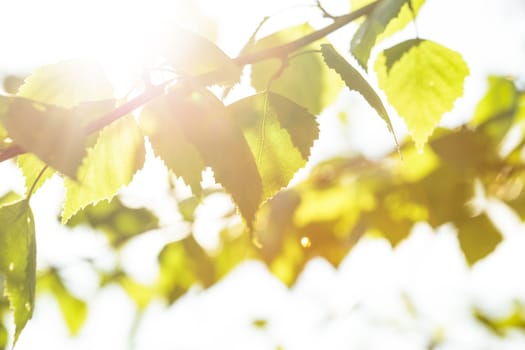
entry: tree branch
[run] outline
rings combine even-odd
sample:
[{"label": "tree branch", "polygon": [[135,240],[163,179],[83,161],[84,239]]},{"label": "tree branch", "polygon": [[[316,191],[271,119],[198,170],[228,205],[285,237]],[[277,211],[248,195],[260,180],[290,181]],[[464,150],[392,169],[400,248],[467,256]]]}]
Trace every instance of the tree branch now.
[{"label": "tree branch", "polygon": [[[232,60],[240,67],[273,58],[281,58],[310,44],[345,26],[355,20],[371,12],[380,0],[377,0],[370,4],[348,14],[338,17],[329,25],[293,41],[277,46],[250,53],[242,54]],[[149,102],[165,93],[165,87],[171,82],[167,82],[150,88],[134,98],[123,104],[89,124],[85,129],[86,134],[90,134],[98,131],[115,121],[130,113],[137,108]],[[191,77],[192,85],[200,85],[204,86],[213,84],[216,76],[215,72],[211,72],[199,76]],[[0,162],[13,158],[18,155],[26,153],[19,145],[14,145],[0,153]]]}]

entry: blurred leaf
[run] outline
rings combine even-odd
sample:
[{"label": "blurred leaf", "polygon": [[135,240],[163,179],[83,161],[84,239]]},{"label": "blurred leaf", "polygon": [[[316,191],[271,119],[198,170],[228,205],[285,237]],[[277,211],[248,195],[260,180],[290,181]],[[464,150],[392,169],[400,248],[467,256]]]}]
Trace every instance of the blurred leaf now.
[{"label": "blurred leaf", "polygon": [[6,93],[12,95],[16,95],[20,87],[22,86],[24,82],[24,78],[19,76],[13,75],[8,75],[4,77],[3,82],[3,87]]},{"label": "blurred leaf", "polygon": [[492,252],[502,240],[502,236],[499,230],[494,225],[485,213],[484,214],[456,223],[458,230],[458,239],[463,252],[469,265],[472,265]]},{"label": "blurred leaf", "polygon": [[476,108],[474,115],[468,124],[480,128],[482,128],[483,132],[492,138],[495,147],[501,142],[503,138],[512,126],[514,121],[516,120],[515,115],[519,106],[519,95],[513,81],[507,78],[495,76],[488,76],[488,88],[486,94],[479,102]]},{"label": "blurred leaf", "polygon": [[304,166],[310,153],[310,148],[318,135],[318,126],[314,115],[310,114],[307,110],[284,97],[274,93],[267,93],[247,97],[229,106],[227,110],[242,130],[254,157],[262,180],[263,190],[263,200],[268,198],[287,185],[297,170]]},{"label": "blurred leaf", "polygon": [[115,247],[119,247],[133,237],[150,230],[158,228],[158,219],[150,210],[143,208],[130,208],[125,206],[117,196],[109,201],[101,201],[96,204],[91,204],[71,217],[67,223],[67,227],[75,227],[81,225],[88,225],[94,229],[103,231],[108,237],[111,243]]},{"label": "blurred leaf", "polygon": [[488,86],[487,91],[482,99],[479,101],[474,114],[470,122],[472,125],[477,126],[494,117],[500,116],[509,113],[513,113],[517,107],[518,99],[518,93],[513,81],[505,77],[493,76],[488,76]]},{"label": "blurred leaf", "polygon": [[[317,53],[299,55],[287,62],[285,68],[278,77],[269,84],[270,80],[281,68],[283,63],[279,58],[257,63],[252,66],[251,80],[254,88],[259,92],[264,92],[270,85],[270,90],[288,98],[300,105],[304,106],[312,113],[317,115],[327,106],[333,102],[342,88],[342,84],[336,74],[326,67],[321,57]],[[282,30],[259,40],[245,49],[246,52],[256,52],[271,47],[278,46],[299,38],[312,32],[313,28],[308,24],[302,24]],[[306,50],[319,50],[319,41],[302,48]]]},{"label": "blurred leaf", "polygon": [[378,76],[380,86],[385,92],[391,105],[395,107],[399,114],[403,118],[414,141],[418,150],[422,150],[425,143],[440,121],[443,114],[453,108],[455,100],[463,94],[463,85],[465,77],[470,73],[460,54],[436,43],[427,40],[413,39],[409,50],[394,64],[388,73],[386,69],[386,51],[378,57],[375,66]]},{"label": "blurred leaf", "polygon": [[183,178],[186,184],[190,186],[194,194],[200,195],[202,191],[200,183],[201,181],[201,173],[205,169],[205,165],[196,146],[191,143],[187,138],[177,118],[179,111],[173,108],[170,103],[170,94],[158,98],[145,106],[140,116],[140,126],[143,131],[148,137],[152,145],[154,153],[162,159],[166,165],[174,174]]},{"label": "blurred leaf", "polygon": [[162,43],[161,52],[164,57],[176,72],[184,76],[195,76],[209,74],[213,75],[213,80],[217,83],[233,82],[237,81],[241,73],[241,68],[213,43],[207,39],[199,35],[179,27],[174,27],[166,34]]},{"label": "blurred leaf", "polygon": [[193,196],[180,201],[178,204],[179,211],[185,221],[192,222],[195,220],[195,211],[200,202],[199,198]]},{"label": "blurred leaf", "polygon": [[160,272],[159,276],[159,287],[161,291],[170,303],[174,302],[194,285],[199,284],[207,288],[215,282],[215,274],[213,264],[210,258],[201,246],[195,240],[191,234],[189,236],[181,240],[169,244],[165,246],[159,255]]},{"label": "blurred leaf", "polygon": [[[410,0],[384,0],[379,2],[359,28],[352,38],[351,45],[351,52],[363,68],[367,69],[371,50],[375,45],[379,35],[385,31],[389,23],[400,14],[401,9],[405,6],[408,7]],[[390,27],[387,36],[403,27],[413,19],[406,16],[411,14],[409,8],[408,13],[403,11],[403,19],[400,19],[394,27]]]},{"label": "blurred leaf", "polygon": [[362,95],[372,108],[373,107],[381,118],[385,121],[390,132],[395,136],[391,121],[385,108],[380,98],[375,91],[356,69],[349,64],[329,43],[321,45],[322,54],[327,65],[338,73],[346,84],[349,89],[356,91]]},{"label": "blurred leaf", "polygon": [[70,333],[73,336],[77,335],[85,322],[88,312],[87,303],[71,294],[64,284],[60,276],[56,270],[52,269],[39,276],[38,285],[39,290],[50,292],[57,300],[59,307]]},{"label": "blurred leaf", "polygon": [[476,308],[473,311],[474,317],[499,337],[505,337],[511,329],[515,329],[517,328],[525,332],[525,312],[524,307],[520,302],[516,302],[513,310],[508,316],[501,318],[494,318],[486,315],[480,310]]},{"label": "blurred leaf", "polygon": [[16,343],[21,331],[32,316],[34,305],[35,288],[36,278],[36,249],[34,219],[29,204],[25,201],[21,201],[0,207],[0,248],[0,273],[4,275],[4,293],[9,300],[11,308],[14,312],[15,332],[14,342]]},{"label": "blurred leaf", "polygon": [[262,199],[262,182],[255,161],[241,129],[237,125],[223,104],[213,95],[207,91],[194,92],[189,95],[174,90],[169,96],[170,100],[170,108],[174,113],[173,120],[182,131],[185,137],[199,152],[205,164],[212,167],[216,179],[232,196],[248,226],[251,226],[253,219]]},{"label": "blurred leaf", "polygon": [[144,310],[150,303],[154,295],[155,290],[154,287],[137,282],[124,272],[118,269],[117,271],[109,275],[103,275],[101,286],[103,287],[110,283],[115,283],[119,285],[127,294],[130,298],[135,304],[139,310]]},{"label": "blurred leaf", "polygon": [[262,330],[266,329],[268,326],[268,320],[264,319],[255,319],[252,321],[252,325],[256,328]]},{"label": "blurred leaf", "polygon": [[98,139],[93,148],[88,149],[88,153],[77,173],[78,182],[70,178],[65,178],[66,196],[62,214],[62,222],[66,223],[76,212],[90,204],[96,203],[102,200],[110,200],[122,186],[128,185],[137,171],[143,166],[145,157],[145,149],[143,136],[132,116],[127,116],[109,125],[100,132]]}]

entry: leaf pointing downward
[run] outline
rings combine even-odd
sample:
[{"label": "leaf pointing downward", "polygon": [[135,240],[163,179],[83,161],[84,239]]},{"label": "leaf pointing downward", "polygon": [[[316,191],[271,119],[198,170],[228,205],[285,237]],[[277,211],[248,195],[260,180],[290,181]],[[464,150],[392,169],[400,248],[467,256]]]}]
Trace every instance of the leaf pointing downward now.
[{"label": "leaf pointing downward", "polygon": [[395,136],[391,121],[385,108],[381,100],[375,91],[356,69],[349,64],[330,44],[323,44],[321,47],[321,51],[327,65],[338,73],[345,82],[349,89],[359,92],[365,99],[376,111],[379,115],[386,123],[390,132]]},{"label": "leaf pointing downward", "polygon": [[16,328],[15,333],[15,343],[27,322],[32,316],[34,304],[36,273],[36,249],[34,219],[30,207],[26,201],[19,201],[12,204],[0,207],[0,275],[5,276],[4,294],[8,297],[11,307],[14,312],[14,319]]}]

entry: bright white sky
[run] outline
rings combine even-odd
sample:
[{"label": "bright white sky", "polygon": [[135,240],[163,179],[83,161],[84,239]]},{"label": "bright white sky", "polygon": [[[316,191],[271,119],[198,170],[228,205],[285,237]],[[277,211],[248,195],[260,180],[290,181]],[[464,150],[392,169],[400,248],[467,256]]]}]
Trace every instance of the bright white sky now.
[{"label": "bright white sky", "polygon": [[[56,178],[32,198],[37,225],[40,264],[52,263],[67,266],[66,277],[77,295],[90,299],[91,306],[89,320],[78,338],[69,338],[54,299],[43,297],[38,301],[34,317],[22,334],[16,349],[123,349],[276,349],[279,344],[286,350],[305,349],[424,349],[432,337],[442,334],[447,341],[438,349],[525,349],[525,335],[513,332],[505,339],[498,339],[473,320],[470,311],[473,304],[497,315],[505,315],[515,299],[525,302],[525,284],[520,267],[525,265],[525,238],[523,225],[510,213],[499,210],[495,218],[505,229],[507,239],[494,254],[470,271],[466,268],[452,229],[446,226],[436,234],[423,224],[415,231],[413,236],[394,251],[382,240],[362,240],[336,271],[322,260],[312,262],[295,287],[288,291],[259,263],[249,262],[241,266],[223,281],[206,292],[192,292],[167,310],[158,304],[150,306],[132,345],[127,341],[134,314],[133,306],[118,288],[109,288],[95,296],[96,277],[78,260],[79,256],[96,258],[101,266],[113,265],[104,238],[97,239],[80,229],[72,233],[60,227],[55,219],[60,203],[60,181]],[[107,1],[37,0],[3,0],[0,13],[2,48],[0,58],[0,76],[9,73],[26,73],[36,66],[78,56],[91,56],[100,60],[110,76],[121,83],[120,92],[125,92],[130,75],[140,75],[142,63],[146,61],[152,33],[166,21],[178,21],[201,32],[210,33],[205,16],[188,24],[186,14],[197,10],[199,3],[206,14],[218,19],[218,43],[228,54],[235,55],[263,16],[291,7],[271,21],[266,30],[312,18],[312,7],[292,7],[308,0],[244,1],[240,0],[206,1],[120,0]],[[465,97],[443,122],[448,125],[457,124],[469,117],[476,100],[483,92],[486,74],[493,73],[525,77],[525,3],[520,0],[428,0],[417,21],[420,36],[435,40],[461,52],[469,64],[472,75],[467,81]],[[321,116],[322,132],[312,158],[319,160],[337,154],[346,154],[360,149],[375,157],[390,146],[388,133],[373,111],[356,95],[346,93],[336,107]],[[150,235],[130,248],[125,257],[125,267],[140,280],[151,280],[154,276],[156,254],[164,242],[176,235],[178,218],[162,216],[169,229]],[[165,189],[160,181],[151,181],[151,174],[163,170],[154,162],[126,193],[162,209],[174,205],[162,194]],[[12,188],[22,191],[22,179],[11,164],[1,163],[0,194]],[[348,127],[341,127],[334,113],[339,108],[347,108],[360,119],[352,118]],[[326,7],[335,13],[348,11],[348,0],[324,0]],[[346,45],[352,26],[330,37],[338,44]],[[258,330],[250,326],[253,319],[269,320],[268,329]],[[408,313],[405,295],[409,298],[415,310],[414,314]],[[396,121],[395,127],[403,134],[402,124]]]}]

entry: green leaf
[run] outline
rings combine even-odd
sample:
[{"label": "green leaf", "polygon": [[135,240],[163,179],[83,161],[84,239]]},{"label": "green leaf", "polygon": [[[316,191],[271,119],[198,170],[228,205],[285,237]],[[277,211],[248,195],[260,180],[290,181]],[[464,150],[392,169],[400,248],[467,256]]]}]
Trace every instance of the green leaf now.
[{"label": "green leaf", "polygon": [[[473,126],[478,126],[488,121],[493,118],[500,117],[507,115],[512,116],[518,106],[519,94],[512,80],[505,77],[493,76],[488,76],[488,88],[486,93],[483,98],[479,101],[473,116],[470,122]],[[509,122],[512,118],[508,118]]]},{"label": "green leaf", "polygon": [[[274,75],[280,70],[283,63],[278,58],[254,64],[252,68],[251,79],[253,87],[259,92],[265,91],[270,86],[270,90],[288,98],[300,105],[307,107],[312,114],[319,114],[323,109],[334,101],[342,87],[341,83],[336,74],[326,67],[321,57],[317,53],[301,54],[291,59],[277,79],[271,80]],[[299,38],[312,32],[314,30],[308,23],[288,28],[259,40],[255,44],[247,46],[246,52],[254,52],[271,47],[278,46]],[[302,48],[306,50],[319,50],[319,41]]]},{"label": "green leaf", "polygon": [[[43,129],[36,128],[38,124],[24,124],[33,138],[35,130],[39,130],[43,139],[52,141],[64,138],[74,141],[77,136],[65,137],[68,130],[73,129],[75,134],[80,134],[81,128],[89,120],[101,115],[115,104],[111,102],[103,107],[95,103],[96,111],[84,111],[81,106],[82,102],[104,100],[113,98],[113,89],[100,66],[95,61],[87,59],[73,59],[39,67],[28,77],[18,91],[17,96],[26,98],[46,104],[58,106],[64,108],[75,108],[75,113],[61,113],[63,120],[57,120],[55,116],[49,121],[42,121],[47,127]],[[26,154],[18,158],[18,165],[21,169],[26,179],[26,189],[30,188],[45,163],[32,154]],[[74,177],[76,173],[76,168],[84,154],[82,150],[81,158],[72,165],[62,169],[60,164],[56,169]],[[54,172],[48,168],[35,188],[36,191]],[[64,145],[58,145],[58,151],[53,157],[63,158],[61,153],[69,153],[69,148]],[[75,152],[79,152],[84,146],[84,137],[80,137],[77,141]],[[69,125],[69,128],[61,127],[57,130],[51,125],[47,125],[47,122],[53,123],[56,119],[60,125]],[[35,153],[31,148],[26,150]],[[49,160],[45,156],[44,161]]]},{"label": "green leaf", "polygon": [[159,255],[159,259],[160,271],[158,285],[160,290],[170,303],[174,302],[195,284],[201,284],[204,288],[212,285],[215,281],[215,273],[212,260],[203,249],[195,240],[192,234],[182,240],[168,244],[164,247]]},{"label": "green leaf", "polygon": [[110,201],[100,201],[95,205],[91,205],[78,212],[70,218],[67,224],[68,227],[75,227],[81,225],[88,225],[93,228],[104,232],[108,237],[110,242],[114,247],[118,247],[137,235],[153,229],[158,228],[158,218],[150,211],[144,208],[130,208],[124,205],[117,196]]},{"label": "green leaf", "polygon": [[197,148],[186,137],[176,116],[177,111],[171,108],[170,101],[170,96],[165,95],[145,106],[140,116],[140,126],[143,131],[148,137],[153,149],[154,153],[162,159],[166,165],[175,175],[180,176],[184,179],[185,183],[191,187],[194,194],[200,195],[202,191],[200,183],[201,181],[201,175],[206,166]]},{"label": "green leaf", "polygon": [[323,44],[321,47],[322,54],[327,65],[338,73],[346,84],[349,89],[356,91],[361,94],[370,105],[370,106],[374,108],[378,114],[385,122],[390,132],[395,136],[391,121],[385,108],[380,98],[375,91],[359,72],[353,67],[329,44]]},{"label": "green leaf", "polygon": [[458,238],[460,245],[469,265],[472,265],[490,254],[502,240],[502,235],[485,213],[478,216],[456,223],[458,230]]},{"label": "green leaf", "polygon": [[42,66],[36,69],[26,80],[23,86],[20,87],[17,96],[37,101],[43,103],[55,105],[66,108],[74,107],[82,102],[101,100],[113,98],[113,89],[106,77],[102,69],[96,61],[87,59],[72,59],[54,64]]},{"label": "green leaf", "polygon": [[455,102],[463,93],[464,78],[470,73],[467,66],[460,54],[432,41],[413,39],[409,50],[387,71],[386,62],[387,51],[380,54],[375,64],[380,86],[385,92],[391,105],[395,107],[399,114],[403,118],[414,141],[418,150],[422,150],[424,145],[440,121],[443,114],[451,110]]},{"label": "green leaf", "polygon": [[15,95],[23,84],[24,82],[24,78],[16,75],[8,75],[4,77],[3,82],[3,87],[6,93],[11,95]]},{"label": "green leaf", "polygon": [[274,93],[267,93],[248,97],[228,106],[228,111],[242,130],[254,157],[262,180],[263,188],[263,200],[268,198],[287,185],[297,170],[304,166],[310,153],[310,148],[318,135],[318,126],[314,115],[310,114],[307,110],[284,97]]},{"label": "green leaf", "polygon": [[78,171],[77,177],[78,181],[67,178],[65,179],[66,195],[62,217],[62,222],[66,223],[74,214],[88,205],[112,198],[120,188],[130,183],[134,174],[141,168],[144,162],[145,152],[143,135],[132,116],[127,116],[113,123],[102,130],[94,147],[89,149],[87,155]]},{"label": "green leaf", "polygon": [[53,269],[40,276],[38,282],[38,288],[44,290],[51,292],[57,301],[61,312],[71,335],[73,336],[77,335],[85,322],[88,312],[88,308],[86,302],[76,297],[67,289],[57,271]]},{"label": "green leaf", "polygon": [[213,169],[216,179],[231,194],[246,222],[249,227],[262,200],[262,182],[253,156],[241,129],[237,125],[223,104],[213,95],[207,91],[194,92],[189,96],[176,90],[169,94],[170,102],[170,109],[173,114],[172,118],[183,133],[185,137],[199,152],[203,161]]},{"label": "green leaf", "polygon": [[199,35],[179,27],[174,27],[167,33],[162,43],[161,52],[164,57],[176,72],[184,76],[194,76],[210,74],[214,83],[224,83],[237,81],[241,73],[241,68],[235,64],[235,62],[209,40]]},{"label": "green leaf", "polygon": [[371,13],[361,25],[353,37],[351,43],[351,52],[363,68],[367,69],[371,50],[376,43],[378,36],[383,33],[390,22],[393,19],[399,14],[401,9],[410,0],[381,0],[376,6]]},{"label": "green leaf", "polygon": [[[85,144],[86,137],[79,121],[71,117],[71,110],[26,99],[11,97],[9,101],[9,107],[6,115],[1,117],[11,139],[24,149],[36,155],[44,162],[67,175],[74,177],[77,169],[85,153]],[[39,163],[39,168],[29,172],[26,178],[36,178],[35,172],[39,172],[45,164],[34,161],[32,163]]]},{"label": "green leaf", "polygon": [[11,307],[14,312],[14,320],[16,328],[15,333],[15,343],[27,322],[32,316],[34,305],[35,288],[36,278],[36,249],[34,219],[29,204],[25,201],[20,201],[1,207],[0,208],[0,230],[0,273],[5,277],[4,286],[4,294],[8,297]]}]

